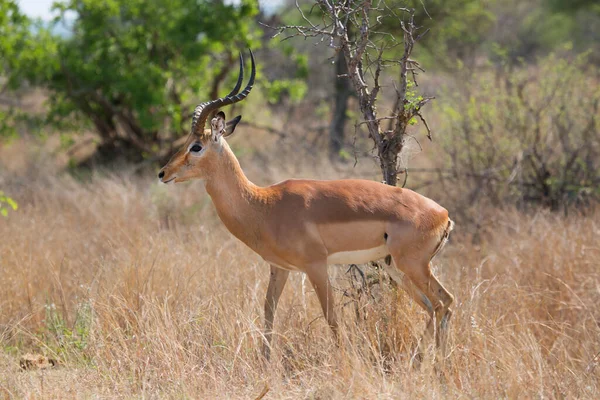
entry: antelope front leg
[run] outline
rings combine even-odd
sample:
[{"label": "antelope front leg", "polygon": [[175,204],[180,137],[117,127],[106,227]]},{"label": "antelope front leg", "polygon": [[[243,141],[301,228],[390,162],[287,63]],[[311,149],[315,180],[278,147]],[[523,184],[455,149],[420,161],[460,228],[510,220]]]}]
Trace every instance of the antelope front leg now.
[{"label": "antelope front leg", "polygon": [[265,342],[263,346],[263,355],[267,361],[270,359],[270,355],[272,334],[274,317],[278,302],[287,281],[289,275],[289,271],[271,265],[270,279],[267,291],[264,309],[265,315],[265,330],[264,334],[265,338]]}]

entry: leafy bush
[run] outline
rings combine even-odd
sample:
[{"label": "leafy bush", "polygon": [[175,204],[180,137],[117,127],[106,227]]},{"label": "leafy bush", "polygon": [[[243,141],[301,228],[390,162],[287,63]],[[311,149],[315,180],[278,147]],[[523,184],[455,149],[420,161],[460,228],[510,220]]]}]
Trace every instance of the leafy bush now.
[{"label": "leafy bush", "polygon": [[508,202],[522,206],[532,203],[545,206],[555,210],[573,205],[587,204],[600,199],[600,123],[599,118],[600,88],[597,71],[586,69],[586,55],[569,57],[553,54],[541,60],[536,67],[524,67],[513,70],[501,67],[495,74],[483,73],[464,81],[464,86],[447,95],[451,100],[440,105],[448,133],[439,136],[446,159],[442,175],[461,204],[472,204],[483,198],[498,206]]},{"label": "leafy bush", "polygon": [[49,121],[56,124],[71,123],[75,120],[91,125],[99,135],[108,156],[115,153],[115,149],[129,150],[130,160],[155,152],[160,141],[170,141],[187,131],[190,116],[201,92],[204,98],[220,94],[220,86],[237,67],[238,49],[259,47],[258,37],[253,26],[258,7],[256,1],[244,0],[235,3],[210,0],[192,2],[180,0],[160,0],[149,2],[141,0],[113,0],[107,1],[75,0],[54,4],[60,14],[53,23],[69,27],[70,34],[64,37],[51,34],[51,29],[33,28],[30,21],[20,13],[14,1],[10,0],[0,11],[0,33],[10,34],[0,41],[0,49],[6,56],[0,65],[12,89],[16,89],[26,82],[48,88],[52,94],[49,100]]}]

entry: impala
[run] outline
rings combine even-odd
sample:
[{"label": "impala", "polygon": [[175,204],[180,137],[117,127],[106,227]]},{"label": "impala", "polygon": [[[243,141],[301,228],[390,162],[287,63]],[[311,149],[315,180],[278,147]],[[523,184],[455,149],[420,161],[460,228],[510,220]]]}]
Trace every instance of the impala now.
[{"label": "impala", "polygon": [[[453,226],[446,210],[435,202],[410,190],[366,180],[289,180],[266,187],[259,187],[248,180],[225,139],[233,133],[242,116],[226,121],[224,113],[218,108],[244,100],[252,89],[255,78],[254,55],[250,52],[252,67],[250,79],[244,90],[239,92],[243,79],[243,60],[240,54],[240,71],[236,86],[227,96],[198,105],[194,110],[191,133],[185,144],[159,172],[158,177],[164,183],[201,179],[216,208],[218,215],[229,231],[269,263],[271,269],[265,304],[265,343],[263,349],[264,356],[269,360],[274,316],[279,299],[291,271],[301,271],[307,275],[318,297],[327,322],[337,338],[337,325],[332,288],[328,275],[328,264],[364,263],[391,256],[391,262],[385,263],[388,274],[430,315],[427,332],[434,335],[445,330],[452,312],[449,307],[453,301],[453,297],[432,274],[430,261],[444,245]],[[210,129],[204,129],[205,123],[211,116]]]}]

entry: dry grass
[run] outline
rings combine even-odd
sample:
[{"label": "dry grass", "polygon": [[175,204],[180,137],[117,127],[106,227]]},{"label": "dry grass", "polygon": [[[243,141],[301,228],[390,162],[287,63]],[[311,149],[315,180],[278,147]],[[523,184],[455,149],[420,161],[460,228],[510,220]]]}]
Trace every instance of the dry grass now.
[{"label": "dry grass", "polygon": [[[21,208],[0,221],[0,393],[9,398],[117,398],[255,398],[268,385],[268,398],[600,398],[600,327],[599,222],[596,216],[564,218],[544,212],[526,215],[513,211],[497,211],[492,235],[476,246],[464,237],[459,224],[444,252],[436,259],[437,273],[457,298],[452,324],[448,359],[435,361],[430,353],[419,369],[411,365],[410,352],[424,328],[425,314],[387,284],[359,302],[361,316],[356,318],[354,303],[340,293],[351,285],[342,267],[331,268],[340,289],[338,308],[343,315],[343,347],[336,349],[313,291],[300,274],[294,274],[284,293],[276,319],[276,335],[272,365],[264,366],[260,359],[262,311],[269,267],[224,230],[199,183],[166,188],[157,186],[154,179],[126,174],[94,175],[82,183],[64,174],[59,176],[43,161],[43,150],[18,158],[25,149],[18,144],[1,150],[0,186],[19,201]],[[21,371],[18,357],[30,351],[59,360],[59,366],[50,370]],[[252,176],[265,181],[280,173],[254,168]],[[307,167],[305,176],[321,174]]]}]

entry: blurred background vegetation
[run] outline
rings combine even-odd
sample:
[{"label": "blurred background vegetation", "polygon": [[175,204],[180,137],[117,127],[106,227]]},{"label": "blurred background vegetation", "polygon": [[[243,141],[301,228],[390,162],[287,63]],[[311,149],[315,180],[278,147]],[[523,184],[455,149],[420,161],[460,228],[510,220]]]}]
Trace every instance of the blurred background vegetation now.
[{"label": "blurred background vegetation", "polygon": [[[88,168],[133,168],[137,171],[152,171],[171,154],[179,139],[188,133],[192,109],[198,102],[224,94],[233,84],[238,51],[253,48],[259,63],[259,84],[250,99],[241,106],[247,128],[265,132],[276,141],[276,147],[265,147],[248,135],[236,148],[237,153],[252,152],[254,161],[264,159],[267,152],[302,149],[306,160],[327,159],[338,169],[349,169],[372,158],[366,132],[361,126],[357,104],[344,73],[343,60],[317,38],[281,40],[272,27],[304,23],[294,1],[154,0],[56,1],[52,20],[33,19],[25,15],[15,0],[0,0],[0,138],[3,147],[24,138],[46,143],[55,137],[53,151],[67,156],[66,171],[76,172]],[[424,143],[421,122],[413,126],[414,142],[401,158],[402,168],[408,168],[407,186],[429,193],[443,188],[444,197],[453,199],[451,208],[469,222],[481,219],[476,204],[494,205],[541,206],[568,212],[570,206],[592,205],[600,196],[600,141],[598,116],[600,48],[600,4],[593,0],[389,0],[387,6],[415,8],[417,24],[430,31],[418,42],[413,55],[428,72],[423,73],[415,94],[434,95],[437,99],[425,112],[434,133],[433,145]],[[385,20],[379,30],[383,34],[402,35],[399,23]],[[320,18],[318,9],[309,1],[300,1],[299,6],[309,18]],[[393,87],[396,71],[389,67],[386,86]],[[382,109],[394,101],[384,95],[379,104]],[[401,47],[389,59],[400,59]]]}]

